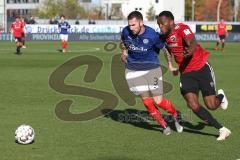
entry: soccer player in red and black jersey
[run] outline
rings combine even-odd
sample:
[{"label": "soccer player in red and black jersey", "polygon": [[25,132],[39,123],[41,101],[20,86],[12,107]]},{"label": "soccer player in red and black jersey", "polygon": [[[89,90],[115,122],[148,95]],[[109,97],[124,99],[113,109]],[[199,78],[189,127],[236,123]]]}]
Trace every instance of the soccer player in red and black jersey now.
[{"label": "soccer player in red and black jersey", "polygon": [[[163,35],[165,39],[166,46],[170,54],[174,56],[175,60],[179,67],[180,77],[180,87],[181,93],[186,101],[188,106],[198,117],[212,126],[219,130],[219,136],[216,140],[223,140],[231,134],[230,130],[225,127],[216,120],[207,109],[206,109],[200,104],[198,99],[199,95],[199,91],[201,91],[206,107],[211,110],[214,110],[220,107],[227,110],[228,103],[227,99],[222,89],[218,91],[218,95],[216,95],[215,84],[215,80],[214,73],[212,68],[208,62],[208,58],[210,53],[202,48],[197,42],[195,38],[194,34],[188,26],[182,23],[175,24],[173,14],[169,11],[164,11],[159,14],[157,22]],[[170,64],[172,62],[168,59]]]},{"label": "soccer player in red and black jersey", "polygon": [[21,21],[20,22],[20,17],[17,16],[15,20],[16,21],[12,23],[10,28],[10,32],[13,34],[16,44],[17,49],[16,50],[16,54],[21,54],[20,50],[22,46],[22,38],[23,28],[24,28]]},{"label": "soccer player in red and black jersey", "polygon": [[219,37],[218,40],[214,49],[217,50],[218,50],[218,47],[219,43],[222,43],[222,52],[224,52],[225,40],[226,36],[228,36],[227,27],[227,26],[224,21],[225,20],[221,19],[221,22],[217,24],[216,29],[217,27],[216,32]]}]

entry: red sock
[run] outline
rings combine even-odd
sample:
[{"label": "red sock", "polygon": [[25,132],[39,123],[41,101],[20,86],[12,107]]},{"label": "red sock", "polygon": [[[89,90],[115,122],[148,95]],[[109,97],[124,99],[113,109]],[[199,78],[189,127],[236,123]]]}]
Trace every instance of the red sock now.
[{"label": "red sock", "polygon": [[64,41],[64,49],[66,49],[66,41]]},{"label": "red sock", "polygon": [[62,49],[64,49],[65,45],[64,46],[64,41],[61,42]]},{"label": "red sock", "polygon": [[68,45],[67,41],[65,41],[65,49],[67,49]]},{"label": "red sock", "polygon": [[143,100],[143,102],[144,104],[147,109],[147,110],[149,113],[153,118],[156,122],[164,128],[166,128],[167,125],[164,119],[163,119],[161,114],[159,110],[157,109],[156,108],[153,102],[152,98],[148,98],[150,97],[146,98]]},{"label": "red sock", "polygon": [[177,116],[177,112],[174,106],[173,105],[168,99],[164,98],[163,99],[161,102],[162,103],[157,104],[158,106],[166,111],[172,115],[176,118]]}]

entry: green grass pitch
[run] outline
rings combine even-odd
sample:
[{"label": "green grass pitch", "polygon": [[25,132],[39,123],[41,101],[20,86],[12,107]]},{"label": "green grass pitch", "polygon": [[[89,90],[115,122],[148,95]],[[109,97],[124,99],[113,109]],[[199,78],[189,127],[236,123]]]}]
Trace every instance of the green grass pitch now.
[{"label": "green grass pitch", "polygon": [[[15,50],[15,44],[8,42],[0,42],[0,49],[0,155],[0,160],[161,160],[235,160],[240,158],[240,125],[239,120],[240,114],[239,99],[240,91],[238,82],[240,78],[239,69],[240,56],[239,49],[239,43],[227,43],[224,54],[211,50],[216,43],[202,43],[203,47],[211,51],[210,61],[215,71],[218,88],[223,88],[229,100],[229,109],[225,111],[219,109],[216,111],[212,112],[216,118],[232,131],[232,135],[225,141],[221,142],[216,141],[217,130],[211,127],[202,124],[198,118],[190,112],[179,92],[179,77],[173,77],[169,71],[164,76],[164,80],[174,86],[172,90],[165,95],[169,98],[182,113],[185,120],[189,122],[184,132],[180,134],[172,129],[172,135],[168,136],[163,135],[160,128],[154,122],[150,121],[135,122],[129,121],[124,122],[119,121],[119,115],[127,112],[133,115],[139,110],[144,111],[144,107],[138,99],[135,106],[130,106],[121,99],[114,87],[111,78],[111,65],[113,56],[120,53],[120,49],[116,49],[109,51],[104,50],[104,45],[108,42],[70,42],[68,53],[59,53],[60,42],[27,42],[27,49],[22,49],[23,54],[19,56],[14,54]],[[101,100],[83,96],[60,93],[52,89],[49,84],[49,78],[54,71],[60,66],[71,59],[86,55],[96,57],[103,63],[95,82],[84,82],[83,78],[87,68],[86,66],[80,66],[68,75],[65,80],[65,84],[70,84],[76,86],[82,86],[95,89],[113,94],[119,101],[113,113],[108,116],[103,116],[86,121],[65,121],[58,117],[55,112],[56,105],[63,100],[72,100],[74,101],[70,109],[71,112],[77,114],[86,112],[93,109],[102,102]],[[14,133],[17,126],[24,123],[31,125],[35,130],[36,134],[35,143],[28,145],[20,145],[15,143],[14,138]],[[160,55],[162,65],[167,65],[164,57]],[[121,71],[115,70],[116,73]]]}]

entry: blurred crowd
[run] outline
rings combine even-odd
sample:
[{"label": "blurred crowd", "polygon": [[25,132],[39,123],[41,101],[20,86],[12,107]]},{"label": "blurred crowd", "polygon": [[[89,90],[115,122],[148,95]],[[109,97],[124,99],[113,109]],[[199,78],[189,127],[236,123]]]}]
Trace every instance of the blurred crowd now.
[{"label": "blurred crowd", "polygon": [[[58,19],[56,18],[52,18],[49,20],[49,24],[58,24]],[[96,21],[92,19],[89,19],[88,22],[88,24],[96,24]],[[75,22],[75,25],[80,25],[79,19],[78,18]]]}]

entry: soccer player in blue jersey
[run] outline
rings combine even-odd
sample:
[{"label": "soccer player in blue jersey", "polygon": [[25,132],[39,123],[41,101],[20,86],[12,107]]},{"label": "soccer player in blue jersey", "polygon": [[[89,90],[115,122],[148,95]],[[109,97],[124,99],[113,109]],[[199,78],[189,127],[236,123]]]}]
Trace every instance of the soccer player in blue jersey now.
[{"label": "soccer player in blue jersey", "polygon": [[62,15],[61,14],[60,21],[58,24],[59,32],[60,32],[61,44],[62,48],[62,52],[66,52],[66,50],[68,47],[68,31],[70,28],[70,26],[68,22],[66,20],[65,22],[65,17],[66,16]]},{"label": "soccer player in blue jersey", "polygon": [[176,128],[178,132],[182,132],[183,128],[178,121],[179,114],[176,110],[173,104],[167,99],[163,97],[163,91],[162,72],[159,61],[158,56],[159,51],[164,47],[164,43],[161,42],[159,35],[155,30],[145,25],[144,26],[143,17],[141,13],[137,11],[132,11],[128,16],[128,25],[123,29],[121,38],[123,46],[122,47],[122,54],[121,56],[122,60],[125,64],[125,77],[127,81],[130,91],[141,97],[142,101],[148,112],[153,118],[157,123],[163,127],[163,134],[167,135],[171,134],[171,130],[163,118],[160,111],[156,108],[161,108],[169,113],[174,117],[175,123]]}]

